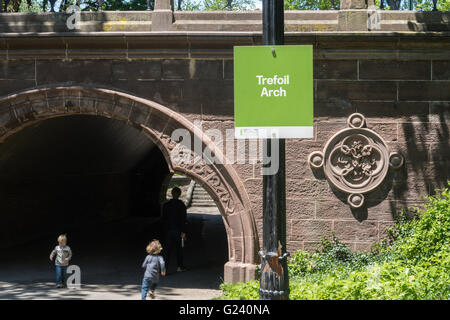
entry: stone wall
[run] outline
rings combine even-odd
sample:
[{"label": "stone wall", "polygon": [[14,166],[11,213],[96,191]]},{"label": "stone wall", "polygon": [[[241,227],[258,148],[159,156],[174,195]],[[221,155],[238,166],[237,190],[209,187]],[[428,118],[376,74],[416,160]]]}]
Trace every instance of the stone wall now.
[{"label": "stone wall", "polygon": [[[286,147],[287,238],[289,250],[314,248],[323,236],[333,231],[354,250],[366,250],[385,235],[386,226],[392,225],[394,213],[411,205],[423,203],[423,196],[443,186],[450,177],[450,139],[449,135],[450,113],[450,36],[448,32],[365,32],[291,32],[286,34],[286,44],[310,44],[314,46],[315,138],[311,140],[287,140]],[[23,89],[65,83],[79,84],[109,88],[160,103],[192,121],[201,121],[202,129],[219,128],[225,136],[225,130],[233,128],[233,70],[232,49],[233,45],[257,45],[261,43],[260,33],[251,31],[206,32],[200,29],[197,33],[190,31],[155,32],[141,33],[132,32],[80,34],[0,34],[0,97]],[[352,210],[346,202],[346,196],[331,187],[325,178],[314,173],[308,163],[308,156],[312,151],[321,150],[334,133],[346,127],[347,117],[356,111],[366,117],[368,127],[376,132],[384,139],[391,150],[400,152],[405,157],[405,164],[400,170],[390,173],[380,188],[367,195],[365,208]],[[258,158],[252,163],[234,165],[246,189],[236,191],[248,195],[260,236],[262,231],[262,182]],[[176,13],[177,21],[189,20],[188,14]],[[337,13],[319,13],[335,21]]]},{"label": "stone wall", "polygon": [[[250,32],[259,33],[262,26],[262,16],[261,11],[215,11],[199,12],[177,11],[171,12],[169,8],[155,8],[155,11],[112,11],[92,12],[82,11],[77,17],[76,26],[72,15],[70,29],[67,22],[71,14],[63,13],[0,13],[0,33],[67,33],[74,34],[86,32],[194,32]],[[433,31],[450,31],[450,12],[430,12],[367,10],[350,10],[290,11],[285,11],[285,32],[319,32],[352,31],[366,31],[370,30],[379,31],[414,32]],[[377,26],[366,22],[370,16]],[[157,1],[164,4],[165,0]]]}]

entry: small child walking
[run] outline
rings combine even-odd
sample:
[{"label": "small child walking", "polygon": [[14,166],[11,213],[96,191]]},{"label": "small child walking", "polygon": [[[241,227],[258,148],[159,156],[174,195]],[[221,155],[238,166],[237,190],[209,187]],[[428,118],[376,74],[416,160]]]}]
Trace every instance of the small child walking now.
[{"label": "small child walking", "polygon": [[159,281],[159,275],[165,276],[165,263],[163,258],[160,254],[162,250],[162,246],[158,240],[152,240],[146,248],[148,254],[145,259],[142,265],[142,268],[145,268],[145,272],[142,284],[141,296],[142,300],[146,300],[147,294],[150,290],[149,296],[153,299],[155,296],[155,290],[157,285]]},{"label": "small child walking", "polygon": [[67,246],[67,236],[64,234],[59,236],[57,240],[58,244],[50,254],[50,259],[52,262],[56,255],[55,261],[56,271],[56,284],[57,288],[63,288],[67,279],[67,268],[72,257],[72,252],[69,246]]}]

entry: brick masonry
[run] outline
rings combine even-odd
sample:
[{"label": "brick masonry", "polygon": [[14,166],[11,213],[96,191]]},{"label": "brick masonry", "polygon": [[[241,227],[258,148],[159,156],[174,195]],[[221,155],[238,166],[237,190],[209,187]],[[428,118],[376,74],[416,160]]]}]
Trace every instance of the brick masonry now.
[{"label": "brick masonry", "polygon": [[[306,36],[301,34],[289,36],[286,41],[290,44],[313,44],[315,49],[314,71],[315,103],[315,138],[311,140],[288,140],[286,144],[287,194],[287,232],[288,250],[313,249],[320,243],[321,238],[333,232],[354,250],[368,250],[372,244],[385,236],[387,226],[392,225],[394,214],[403,208],[423,204],[423,196],[443,187],[450,176],[450,81],[449,64],[450,48],[447,36],[431,38],[393,35],[377,36]],[[233,66],[231,46],[243,44],[258,44],[260,40],[257,36],[246,39],[223,36],[193,38],[186,44],[186,37],[162,36],[154,38],[147,36],[134,37],[98,39],[104,45],[90,46],[94,37],[72,39],[46,38],[40,42],[21,39],[0,38],[0,96],[9,95],[20,90],[62,83],[86,84],[128,92],[133,95],[160,103],[192,121],[201,121],[204,130],[217,128],[225,135],[226,129],[233,128]],[[343,195],[332,189],[324,178],[313,174],[307,163],[308,153],[322,149],[330,136],[346,126],[346,118],[356,111],[366,116],[368,127],[382,136],[393,151],[398,150],[404,155],[406,163],[404,168],[392,174],[380,188],[367,196],[367,208],[355,211],[349,208]],[[262,180],[258,158],[250,163],[233,165],[245,186],[250,201],[260,240],[262,229]],[[235,147],[235,159],[238,150],[248,150],[249,142]]]}]

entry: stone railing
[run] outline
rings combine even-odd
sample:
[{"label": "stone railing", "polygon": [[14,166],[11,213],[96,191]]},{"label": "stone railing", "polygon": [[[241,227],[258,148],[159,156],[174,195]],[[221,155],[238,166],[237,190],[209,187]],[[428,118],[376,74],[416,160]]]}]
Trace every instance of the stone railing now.
[{"label": "stone railing", "polygon": [[[95,32],[185,32],[196,33],[203,32],[262,33],[261,11],[172,11],[171,0],[156,0],[154,10],[150,11],[105,11],[93,12],[85,11],[69,13],[0,13],[0,34],[17,33],[72,33]],[[369,9],[373,7],[364,0],[342,0],[340,10],[306,11],[285,11],[285,32],[312,32],[316,33],[333,32],[440,32],[450,31],[450,12],[389,11]]]}]

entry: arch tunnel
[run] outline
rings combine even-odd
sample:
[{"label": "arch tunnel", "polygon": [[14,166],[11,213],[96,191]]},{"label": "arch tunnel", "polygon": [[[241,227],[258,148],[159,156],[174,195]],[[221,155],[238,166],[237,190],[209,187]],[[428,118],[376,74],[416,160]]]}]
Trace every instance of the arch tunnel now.
[{"label": "arch tunnel", "polygon": [[[138,286],[143,273],[139,266],[145,256],[145,245],[152,239],[163,239],[158,222],[171,174],[162,152],[142,131],[122,121],[91,115],[70,115],[43,120],[32,124],[13,134],[0,145],[0,248],[6,258],[0,263],[0,281],[37,282],[53,281],[52,266],[47,256],[56,243],[56,237],[63,232],[68,234],[69,244],[74,252],[73,264],[79,265],[82,271],[82,283],[89,285],[114,285],[119,294],[128,295],[127,286]],[[185,250],[186,264],[191,281],[183,284],[178,276],[163,279],[169,287],[188,287],[217,288],[223,275],[223,267],[228,258],[226,232],[220,215],[188,214],[190,234]],[[173,256],[170,265],[176,265]]]}]

